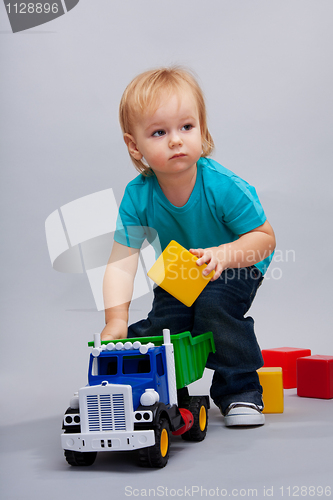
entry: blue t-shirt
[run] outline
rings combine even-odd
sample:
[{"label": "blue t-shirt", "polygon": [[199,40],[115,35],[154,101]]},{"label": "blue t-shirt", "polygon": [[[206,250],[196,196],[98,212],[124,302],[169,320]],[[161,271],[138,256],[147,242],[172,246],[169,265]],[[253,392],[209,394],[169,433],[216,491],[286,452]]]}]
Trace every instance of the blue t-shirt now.
[{"label": "blue t-shirt", "polygon": [[[211,159],[205,158],[200,158],[197,163],[197,175],[195,185],[189,199],[183,207],[177,207],[170,203],[159,186],[156,176],[147,176],[139,175],[127,185],[119,210],[118,222],[114,238],[118,243],[135,248],[141,248],[143,242],[146,238],[154,247],[158,257],[159,252],[164,250],[172,239],[186,248],[205,248],[217,246],[234,241],[242,234],[251,231],[265,222],[266,217],[254,188],[230,171]],[[264,274],[272,258],[272,254],[255,265]]]}]

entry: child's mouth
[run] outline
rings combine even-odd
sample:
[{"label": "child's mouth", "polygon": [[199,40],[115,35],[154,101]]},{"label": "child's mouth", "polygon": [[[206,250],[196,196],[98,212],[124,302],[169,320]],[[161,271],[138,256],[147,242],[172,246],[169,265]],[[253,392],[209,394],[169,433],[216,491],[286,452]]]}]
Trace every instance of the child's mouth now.
[{"label": "child's mouth", "polygon": [[170,159],[178,158],[186,156],[185,154],[181,153],[173,155]]}]

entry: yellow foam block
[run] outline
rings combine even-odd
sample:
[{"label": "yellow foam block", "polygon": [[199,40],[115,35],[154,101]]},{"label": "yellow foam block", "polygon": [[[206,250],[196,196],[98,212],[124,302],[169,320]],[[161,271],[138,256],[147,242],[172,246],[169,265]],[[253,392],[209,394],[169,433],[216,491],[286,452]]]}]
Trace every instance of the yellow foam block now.
[{"label": "yellow foam block", "polygon": [[196,265],[197,257],[192,254],[173,239],[162,253],[148,272],[148,276],[158,285],[187,306],[190,307],[214,275],[214,270],[206,276],[202,276],[202,271],[207,267],[205,263],[200,267]]},{"label": "yellow foam block", "polygon": [[264,408],[263,413],[283,413],[284,409],[284,394],[283,390],[282,369],[281,367],[264,367],[257,370],[259,377],[259,381],[263,388],[263,396]]}]

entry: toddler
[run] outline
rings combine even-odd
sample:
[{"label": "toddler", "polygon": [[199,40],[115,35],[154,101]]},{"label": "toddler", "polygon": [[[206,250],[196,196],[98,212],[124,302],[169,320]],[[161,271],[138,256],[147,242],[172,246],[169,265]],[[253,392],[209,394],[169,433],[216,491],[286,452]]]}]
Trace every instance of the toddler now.
[{"label": "toddler", "polygon": [[[127,185],[119,210],[118,224],[103,286],[106,325],[102,333],[103,340],[120,338],[161,335],[163,328],[169,328],[172,334],[188,331],[194,336],[207,331],[213,331],[216,353],[210,354],[206,366],[214,371],[210,393],[214,402],[220,409],[227,426],[248,425],[260,425],[264,423],[262,392],[257,372],[264,362],[255,336],[253,319],[245,315],[250,307],[272,257],[275,246],[274,232],[266,217],[255,190],[252,186],[210,158],[214,145],[207,126],[206,112],[203,94],[196,80],[189,71],[179,68],[162,68],[140,74],[126,88],[120,103],[120,121],[125,142],[132,160],[140,174]],[[198,258],[197,266],[207,265],[202,274],[215,271],[214,276],[191,307],[186,306],[159,287],[155,287],[152,308],[147,318],[128,326],[128,310],[132,295],[140,249],[145,239],[154,245],[158,239],[162,252],[171,240],[175,240]]]}]

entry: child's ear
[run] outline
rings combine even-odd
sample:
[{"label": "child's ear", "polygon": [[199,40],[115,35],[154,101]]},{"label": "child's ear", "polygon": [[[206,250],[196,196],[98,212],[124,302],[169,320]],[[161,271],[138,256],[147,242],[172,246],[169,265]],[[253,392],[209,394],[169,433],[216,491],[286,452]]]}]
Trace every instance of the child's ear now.
[{"label": "child's ear", "polygon": [[141,160],[143,156],[138,149],[135,140],[135,138],[131,135],[127,133],[125,133],[124,136],[124,140],[128,148],[129,153],[134,159],[139,161]]}]

